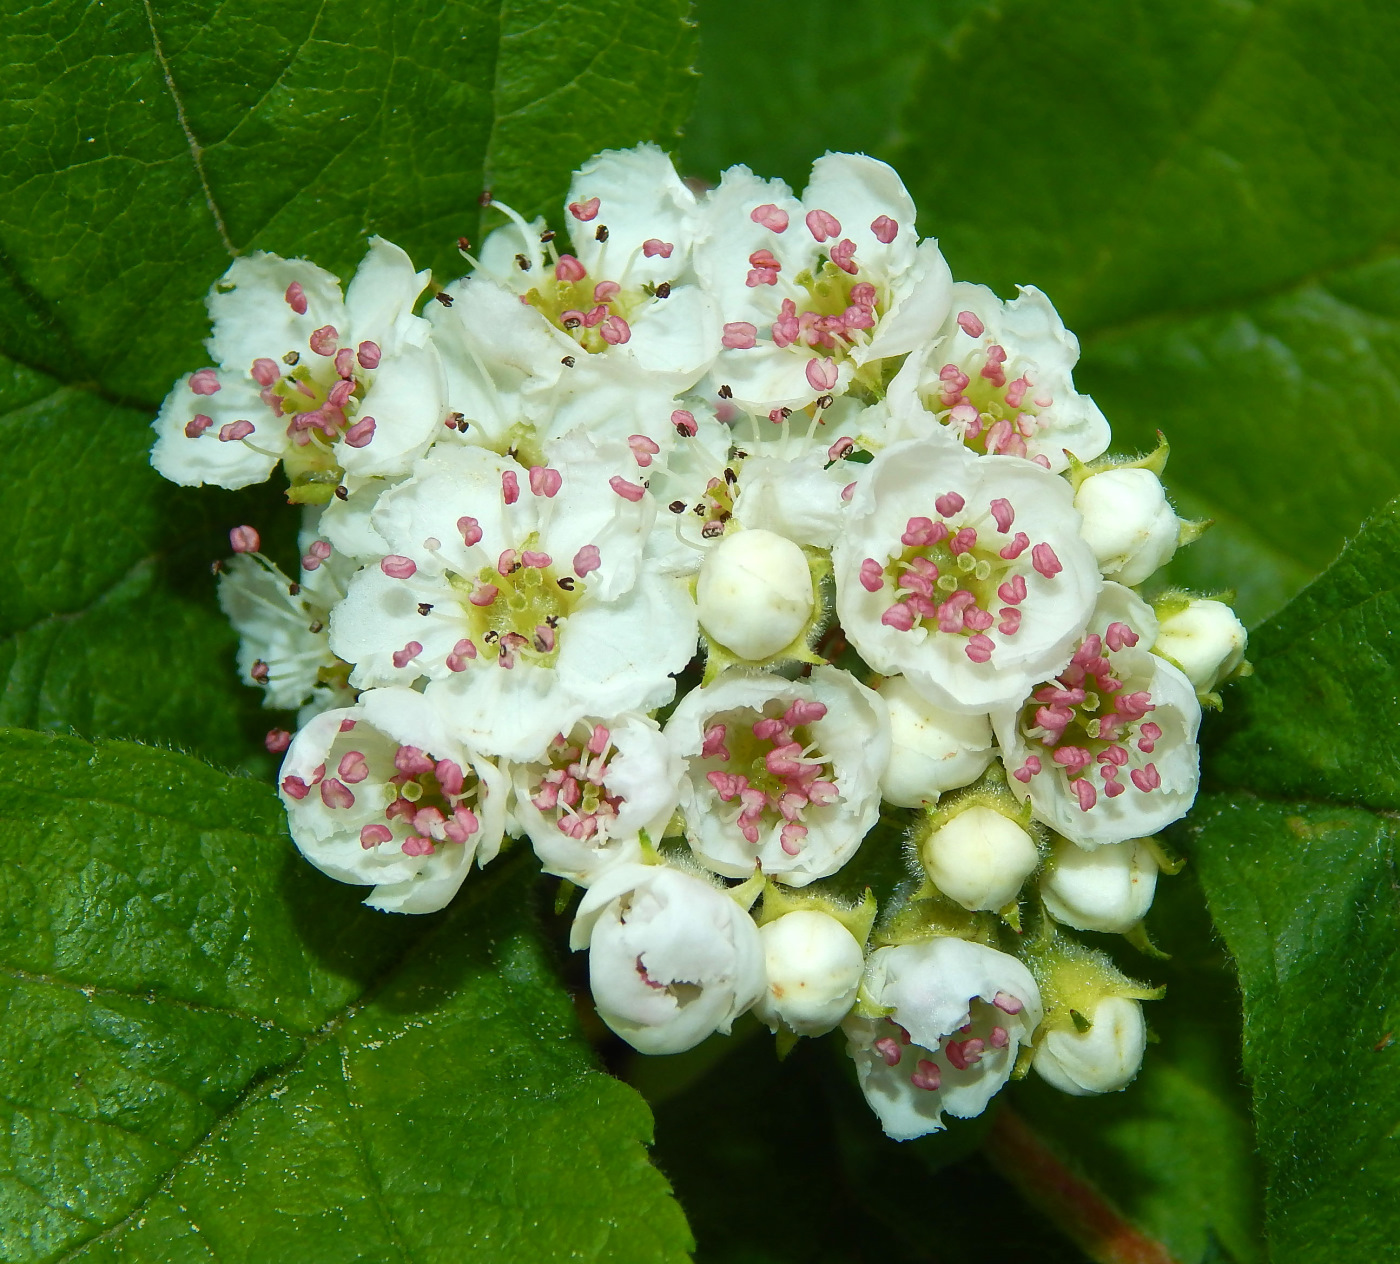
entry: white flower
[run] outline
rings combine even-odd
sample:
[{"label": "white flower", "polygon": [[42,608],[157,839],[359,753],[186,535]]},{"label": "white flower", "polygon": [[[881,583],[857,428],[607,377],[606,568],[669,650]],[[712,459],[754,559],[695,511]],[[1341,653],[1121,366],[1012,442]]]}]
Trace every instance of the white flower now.
[{"label": "white flower", "polygon": [[356,706],[321,712],[298,732],[286,754],[279,780],[294,843],[319,870],[343,882],[374,887],[365,904],[387,911],[424,914],[444,907],[459,889],[474,861],[480,866],[494,858],[500,849],[508,786],[497,768],[453,738],[421,694],[397,688],[367,692]]},{"label": "white flower", "polygon": [[245,682],[265,689],[264,707],[293,710],[316,698],[316,710],[348,705],[355,700],[346,682],[347,668],[330,649],[327,629],[331,610],[342,597],[352,566],[313,531],[303,531],[300,546],[304,550],[297,581],[292,581],[262,552],[240,552],[226,563],[219,581],[219,603],[239,635],[238,667]]},{"label": "white flower", "polygon": [[931,880],[945,895],[969,910],[1001,910],[1013,901],[1025,881],[1039,865],[1039,853],[1030,835],[1018,824],[990,807],[978,805],[969,806],[935,829],[921,842],[920,859]]},{"label": "white flower", "polygon": [[975,451],[1030,457],[1057,473],[1067,467],[1066,449],[1084,462],[1105,452],[1110,439],[1109,425],[1091,398],[1076,393],[1070,373],[1080,354],[1077,338],[1067,331],[1047,297],[1035,287],[1019,286],[1019,297],[1003,304],[987,286],[958,283],[952,287],[950,312],[936,339],[910,357],[890,385],[888,397],[894,414],[917,435],[938,423]]},{"label": "white flower", "polygon": [[1082,534],[1091,547],[1106,578],[1131,586],[1140,584],[1174,556],[1180,537],[1180,521],[1168,503],[1159,478],[1149,469],[1134,467],[1110,469],[1090,476],[1081,483],[1075,495],[1075,506],[1083,517]]},{"label": "white flower", "polygon": [[1152,905],[1159,868],[1153,851],[1141,840],[1135,839],[1086,850],[1063,838],[1056,842],[1051,863],[1040,879],[1040,890],[1047,909],[1057,921],[1080,930],[1125,934],[1140,922]]},{"label": "white flower", "polygon": [[566,731],[585,714],[604,716],[661,706],[674,695],[674,678],[694,654],[697,635],[693,605],[678,583],[645,572],[640,563],[655,508],[640,486],[607,475],[608,464],[583,440],[560,469],[522,466],[482,447],[438,447],[421,462],[413,477],[382,494],[371,516],[373,527],[394,551],[355,576],[331,623],[331,647],[354,666],[350,682],[358,687],[429,679],[428,694],[449,716],[465,742],[492,754],[523,761],[537,758],[555,732]]},{"label": "white flower", "polygon": [[1182,670],[1199,694],[1208,694],[1242,665],[1247,644],[1247,630],[1229,606],[1217,600],[1192,598],[1163,603],[1160,609],[1160,628],[1152,649]]},{"label": "white flower", "polygon": [[343,299],[336,278],[311,263],[259,252],[236,259],[207,300],[214,327],[207,346],[218,367],[202,369],[178,382],[162,406],[151,461],[162,475],[180,484],[237,487],[264,480],[281,460],[292,485],[289,498],[301,503],[325,503],[343,479],[405,473],[433,439],[444,418],[445,385],[436,350],[428,343],[429,325],[411,311],[431,274],[415,271],[404,251],[376,236]]},{"label": "white flower", "polygon": [[808,679],[790,681],[780,676],[730,669],[708,686],[691,691],[675,709],[665,729],[687,766],[680,797],[691,848],[704,864],[727,877],[748,877],[757,863],[777,880],[798,887],[835,872],[852,856],[879,815],[879,779],[889,753],[888,720],[879,697],[842,670],[818,666]]},{"label": "white flower", "polygon": [[738,407],[765,414],[773,407],[802,407],[826,395],[843,393],[855,385],[876,396],[883,394],[882,361],[911,352],[934,335],[947,315],[952,276],[933,239],[917,242],[914,205],[897,174],[885,164],[862,155],[828,154],[816,162],[800,203],[780,180],[761,180],[743,166],[730,168],[700,208],[694,259],[697,275],[718,300],[724,321],[724,348],[711,373],[712,382],[729,386]]},{"label": "white flower", "polygon": [[919,692],[939,706],[966,712],[984,712],[1022,699],[1036,680],[1061,666],[1089,619],[1101,582],[1094,556],[1081,538],[1068,483],[1028,461],[1005,457],[975,457],[941,434],[891,445],[875,458],[853,495],[846,530],[833,551],[837,611],[846,636],[872,668],[884,674],[902,673]]},{"label": "white flower", "polygon": [[763,947],[753,920],[729,895],[698,877],[661,865],[622,864],[609,868],[582,898],[569,940],[573,950],[588,947],[590,984],[598,1014],[613,1031],[643,1054],[682,1053],[716,1031],[728,1034],[734,1020],[753,1006],[764,988]]},{"label": "white flower", "polygon": [[1021,1044],[1028,1043],[1042,1016],[1041,998],[1033,977],[1020,961],[983,945],[941,936],[923,943],[878,949],[869,959],[863,988],[873,1008],[888,1013],[878,1020],[853,1013],[843,1025],[863,1093],[889,1137],[905,1141],[944,1128],[943,1112],[962,1118],[977,1117],[1010,1077]]},{"label": "white flower", "polygon": [[[588,356],[625,361],[676,392],[688,388],[704,374],[720,347],[719,315],[711,296],[692,281],[690,262],[695,198],[677,175],[668,157],[656,145],[644,144],[633,149],[604,151],[587,161],[574,176],[566,216],[573,253],[560,253],[553,239],[542,241],[542,224],[528,224],[502,203],[493,205],[513,221],[486,241],[475,276],[450,294],[464,307],[459,319],[437,318],[445,330],[461,324],[461,335],[444,340],[444,354],[455,363],[456,385],[481,381],[481,369],[468,363],[475,347],[498,390],[509,387],[510,373],[499,377],[491,367],[490,353],[502,348],[505,359],[521,363],[546,386],[561,377],[560,358]],[[495,285],[529,315],[507,314],[504,304],[479,292],[483,285]],[[499,312],[500,328],[486,327]]]},{"label": "white flower", "polygon": [[700,569],[696,592],[699,624],[708,636],[740,659],[761,662],[789,646],[809,624],[816,598],[808,560],[800,547],[784,537],[760,528],[729,533],[708,550]]},{"label": "white flower", "polygon": [[1056,1027],[1048,1031],[1037,1048],[1032,1065],[1037,1073],[1055,1088],[1076,1097],[1122,1090],[1138,1074],[1145,1051],[1147,1036],[1145,1019],[1139,1001],[1124,997],[1106,996],[1086,1018],[1092,1023],[1087,1031]]},{"label": "white flower", "polygon": [[937,801],[942,793],[970,784],[982,775],[995,756],[994,739],[988,715],[952,712],[927,702],[903,676],[884,677],[877,690],[887,706],[891,728],[891,755],[881,786],[883,799],[900,807],[917,807]]},{"label": "white flower", "polygon": [[617,864],[641,861],[640,831],[658,842],[677,804],[682,766],[666,738],[650,718],[636,714],[617,717],[605,724],[583,720],[566,736],[557,734],[541,760],[512,766],[515,822],[529,835],[544,871],[588,887],[605,868]]},{"label": "white flower", "polygon": [[799,909],[780,916],[759,928],[765,956],[767,987],[754,1009],[757,1017],[776,1032],[782,1024],[801,1035],[817,1036],[833,1029],[846,1016],[855,1000],[864,967],[863,949],[848,929],[833,916],[815,909]]},{"label": "white flower", "polygon": [[1193,686],[1179,670],[1149,651],[1157,626],[1150,609],[1127,588],[1108,582],[1088,629],[1066,668],[1019,702],[992,712],[993,725],[1010,777],[1009,786],[1023,801],[1028,797],[1036,817],[1081,846],[1090,847],[1152,835],[1190,810],[1198,784],[1197,734],[1201,713]]}]

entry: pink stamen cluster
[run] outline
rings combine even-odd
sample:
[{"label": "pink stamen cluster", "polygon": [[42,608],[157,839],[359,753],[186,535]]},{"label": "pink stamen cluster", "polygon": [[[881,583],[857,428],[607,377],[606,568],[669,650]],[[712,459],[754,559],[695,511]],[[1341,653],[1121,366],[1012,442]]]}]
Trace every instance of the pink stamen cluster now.
[{"label": "pink stamen cluster", "polygon": [[[960,524],[966,503],[962,495],[951,491],[934,499],[935,517],[911,516],[901,537],[902,553],[887,567],[874,558],[863,559],[858,580],[869,593],[880,593],[892,578],[896,596],[881,616],[881,623],[902,632],[932,624],[927,630],[968,637],[965,652],[970,660],[978,664],[989,662],[996,644],[987,633],[995,625],[1001,636],[1016,636],[1022,621],[1020,606],[1028,594],[1024,574],[1012,573],[994,589],[997,603],[962,586],[970,574],[957,565],[957,558],[975,551],[991,552],[983,537],[988,534],[985,522],[980,537],[977,527]],[[994,553],[1003,563],[1014,563],[1029,549],[1032,568],[1046,579],[1053,579],[1063,568],[1052,546],[1045,541],[1032,546],[1028,535],[1019,531]],[[1009,536],[1016,514],[1008,499],[996,497],[988,507],[997,536]],[[958,582],[951,590],[941,582],[946,574]]]},{"label": "pink stamen cluster", "polygon": [[[565,309],[559,315],[560,326],[583,345],[584,337],[578,330],[595,330],[606,345],[620,345],[630,341],[631,327],[619,311],[612,310],[621,290],[620,284],[610,280],[602,280],[595,283],[592,292],[592,303],[586,307],[573,307]],[[587,272],[582,263],[573,255],[560,255],[554,266],[554,275],[557,283],[577,286],[587,280]]]},{"label": "pink stamen cluster", "polygon": [[606,783],[610,760],[616,753],[609,730],[601,724],[592,726],[587,741],[581,744],[569,742],[562,734],[555,735],[548,752],[552,767],[542,778],[530,802],[543,813],[555,812],[555,825],[565,835],[580,841],[595,837],[606,838],[610,821],[614,820],[623,801],[621,796],[607,794]]},{"label": "pink stamen cluster", "polygon": [[[1026,441],[1034,436],[1039,424],[1037,412],[1051,406],[1054,398],[1048,390],[1041,390],[1028,401],[1034,385],[1026,372],[1008,382],[1005,366],[1008,354],[1000,343],[989,342],[972,355],[982,359],[975,390],[968,394],[974,379],[957,364],[945,363],[938,373],[942,386],[937,398],[949,412],[947,422],[969,446],[979,439],[984,450],[990,454],[1028,456]],[[964,311],[957,316],[957,324],[968,337],[980,339],[986,328],[974,312]],[[1044,456],[1033,458],[1048,469],[1049,463]],[[973,396],[984,397],[980,404]]]},{"label": "pink stamen cluster", "polygon": [[[1045,751],[1050,762],[1065,775],[1082,811],[1088,811],[1096,805],[1099,792],[1090,777],[1096,766],[1104,794],[1111,800],[1127,790],[1119,775],[1134,759],[1133,746],[1140,755],[1151,755],[1162,736],[1162,727],[1144,717],[1156,708],[1148,691],[1123,692],[1123,681],[1115,674],[1106,653],[1137,645],[1139,637],[1125,624],[1115,621],[1102,636],[1093,633],[1085,638],[1066,669],[1055,681],[1036,690],[1026,710],[1031,722],[1023,722],[1023,734]],[[1129,778],[1138,790],[1146,794],[1160,787],[1162,781],[1154,763],[1129,769]],[[1024,784],[1046,769],[1045,761],[1033,753],[1011,774]],[[1111,702],[1107,711],[1101,710],[1105,697]]]},{"label": "pink stamen cluster", "polygon": [[[411,856],[431,855],[442,842],[465,844],[481,826],[467,800],[476,794],[476,778],[469,778],[460,765],[451,759],[436,759],[413,745],[399,745],[392,760],[397,771],[387,782],[400,790],[384,812],[385,821],[403,820],[409,831],[400,844],[403,854]],[[324,805],[333,811],[353,808],[357,798],[351,787],[370,778],[369,760],[362,751],[353,749],[341,756],[333,776],[328,776],[325,762],[317,767],[310,782],[294,775],[283,778],[282,791],[300,802],[316,788]],[[367,850],[392,841],[395,833],[389,824],[374,822],[364,825],[359,832],[361,846]],[[418,785],[420,793],[411,799],[402,792],[410,783]],[[342,721],[341,732],[355,728],[355,720]]]},{"label": "pink stamen cluster", "polygon": [[[965,1071],[977,1065],[988,1052],[1006,1049],[1011,1041],[1008,1030],[999,1024],[993,1025],[985,1039],[972,1035],[973,1026],[970,1021],[955,1034],[962,1039],[945,1038],[934,1053],[941,1053],[951,1067],[959,1071]],[[891,1032],[876,1038],[872,1047],[887,1067],[895,1067],[903,1063],[905,1048],[913,1044],[909,1032],[901,1025],[888,1018],[884,1020]],[[941,1068],[929,1058],[919,1057],[910,1073],[910,1081],[915,1088],[925,1091],[937,1091],[941,1086]],[[1024,1007],[1019,999],[999,991],[993,1003],[997,1008],[1010,1015],[1019,1014]]]},{"label": "pink stamen cluster", "polygon": [[[740,808],[736,823],[748,844],[759,845],[765,810],[781,816],[780,846],[789,857],[799,855],[809,830],[804,821],[807,809],[832,805],[839,795],[828,763],[796,738],[795,729],[823,718],[828,709],[820,702],[798,699],[778,718],[763,717],[751,726],[753,737],[757,739],[767,774],[778,784],[769,791],[752,785],[747,774],[715,769],[705,775],[723,803],[739,802]],[[701,758],[732,759],[727,745],[728,725],[716,723],[705,731]]]}]

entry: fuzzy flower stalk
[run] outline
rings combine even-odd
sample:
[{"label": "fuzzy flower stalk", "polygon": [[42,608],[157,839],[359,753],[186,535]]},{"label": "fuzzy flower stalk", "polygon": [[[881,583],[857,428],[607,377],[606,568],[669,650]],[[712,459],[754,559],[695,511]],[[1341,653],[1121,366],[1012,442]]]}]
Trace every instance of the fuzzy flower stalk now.
[{"label": "fuzzy flower stalk", "polygon": [[207,356],[177,379],[153,423],[152,465],[172,482],[234,489],[275,478],[302,516],[297,539],[264,539],[259,523],[231,523],[218,600],[240,638],[236,669],[274,715],[266,740],[293,842],[309,863],[388,913],[433,913],[513,849],[556,878],[601,1023],[641,1054],[679,1053],[742,1022],[767,1025],[784,1053],[798,1039],[844,1039],[861,1090],[888,1135],[907,1140],[981,1113],[1006,1084],[1030,1072],[1072,1096],[1123,1090],[1147,1055],[1150,985],[1132,981],[1078,935],[1121,935],[1145,953],[1154,891],[1180,865],[1161,833],[1191,810],[1198,787],[1201,711],[1248,669],[1245,632],[1223,593],[1188,593],[1157,578],[1203,526],[1178,518],[1162,479],[1167,451],[1114,455],[1110,421],[1072,379],[1080,348],[1046,294],[1027,283],[1008,296],[954,276],[894,169],[862,154],[826,154],[800,193],[740,166],[698,194],[655,145],[599,153],[576,172],[552,224],[487,198],[494,229],[477,245],[460,239],[465,275],[435,277],[379,236],[344,282],[307,259],[261,252],[238,258],[209,290]]}]

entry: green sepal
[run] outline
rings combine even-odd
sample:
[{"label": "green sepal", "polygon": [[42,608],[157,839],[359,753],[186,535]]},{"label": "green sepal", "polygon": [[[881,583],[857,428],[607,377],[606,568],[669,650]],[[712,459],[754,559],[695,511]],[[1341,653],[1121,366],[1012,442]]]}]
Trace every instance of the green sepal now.
[{"label": "green sepal", "polygon": [[809,910],[821,912],[831,917],[845,927],[862,947],[866,947],[878,910],[878,903],[870,887],[865,888],[863,898],[857,903],[810,889],[797,890],[780,885],[768,878],[763,888],[763,902],[755,916],[758,925],[763,926],[791,912]]}]

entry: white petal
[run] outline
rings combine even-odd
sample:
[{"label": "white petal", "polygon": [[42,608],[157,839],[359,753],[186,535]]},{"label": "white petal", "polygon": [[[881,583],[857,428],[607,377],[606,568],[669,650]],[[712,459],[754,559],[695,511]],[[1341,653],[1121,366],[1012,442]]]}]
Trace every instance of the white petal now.
[{"label": "white petal", "polygon": [[[214,329],[206,344],[216,363],[246,376],[255,358],[279,359],[291,350],[306,354],[310,333],[324,326],[345,323],[339,283],[333,275],[305,259],[287,260],[264,251],[237,258],[208,295],[207,305]],[[300,284],[308,307],[305,315],[297,315],[286,300],[286,292],[293,283]]]},{"label": "white petal", "polygon": [[346,472],[357,477],[388,477],[405,474],[441,430],[446,413],[445,400],[446,384],[436,348],[404,346],[397,355],[387,356],[378,367],[360,406],[359,419],[372,416],[376,422],[375,434],[367,445],[357,448],[343,441],[337,445],[337,459]]},{"label": "white petal", "polygon": [[[157,438],[151,453],[152,466],[165,478],[182,486],[214,485],[232,490],[267,480],[288,444],[284,426],[261,401],[258,390],[249,379],[229,373],[220,374],[220,390],[212,395],[196,395],[189,387],[189,377],[182,378],[169,392],[153,425]],[[252,422],[255,431],[245,440],[220,441],[221,427],[240,420]],[[213,424],[197,437],[189,437],[184,429],[198,415],[210,417]]]}]

